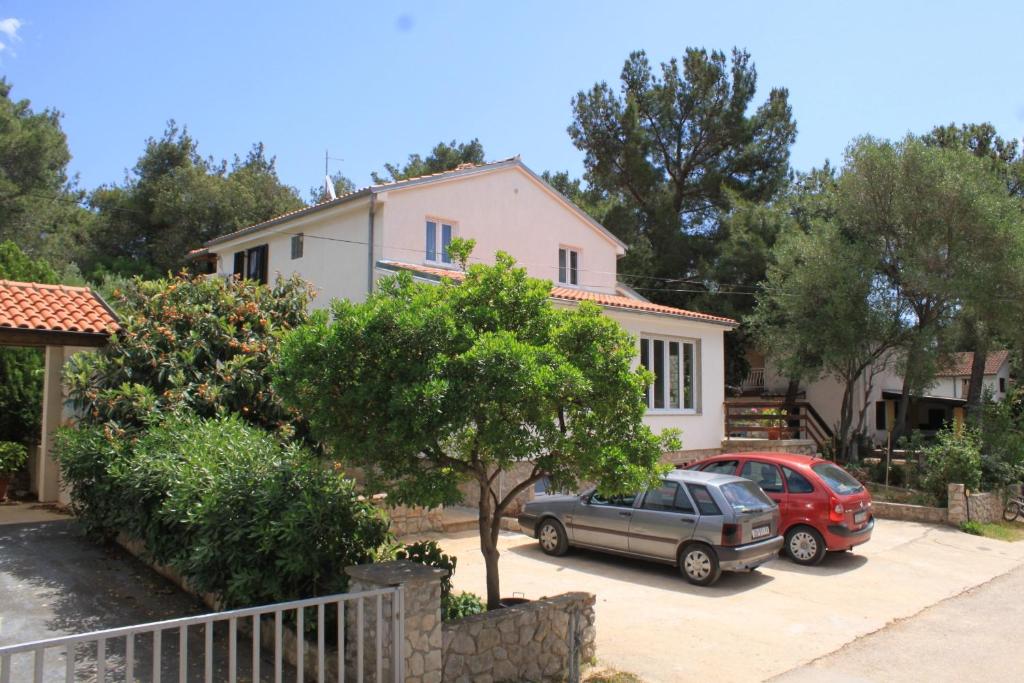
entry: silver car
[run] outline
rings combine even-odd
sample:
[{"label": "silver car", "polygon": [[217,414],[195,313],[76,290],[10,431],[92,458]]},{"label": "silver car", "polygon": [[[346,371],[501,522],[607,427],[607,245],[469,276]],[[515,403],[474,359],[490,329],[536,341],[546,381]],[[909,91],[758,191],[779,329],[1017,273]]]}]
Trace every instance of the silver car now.
[{"label": "silver car", "polygon": [[579,496],[543,496],[527,503],[518,519],[523,532],[537,539],[543,551],[550,555],[563,555],[571,545],[674,564],[691,583],[704,586],[713,584],[723,571],[749,571],[776,557],[784,540],[778,533],[780,518],[778,506],[753,482],[736,476],[678,469],[665,476],[660,485],[637,495],[605,497],[595,490]]}]

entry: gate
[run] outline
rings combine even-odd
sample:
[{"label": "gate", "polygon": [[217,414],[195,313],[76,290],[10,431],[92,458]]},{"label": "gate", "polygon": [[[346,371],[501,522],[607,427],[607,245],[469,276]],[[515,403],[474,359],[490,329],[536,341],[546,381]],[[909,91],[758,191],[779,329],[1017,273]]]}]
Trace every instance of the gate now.
[{"label": "gate", "polygon": [[396,683],[403,682],[404,592],[399,586],[194,616],[0,647],[0,683],[75,681],[151,681],[155,683],[198,681],[239,683],[243,681],[306,681],[316,681],[363,682],[368,668],[376,682],[383,683],[386,670]]}]

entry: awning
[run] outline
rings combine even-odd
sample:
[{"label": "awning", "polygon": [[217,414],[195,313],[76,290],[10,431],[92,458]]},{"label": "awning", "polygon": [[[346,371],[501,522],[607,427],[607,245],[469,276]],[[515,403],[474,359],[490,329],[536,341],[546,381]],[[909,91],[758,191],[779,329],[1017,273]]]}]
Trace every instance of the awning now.
[{"label": "awning", "polygon": [[[927,395],[911,395],[910,398],[919,402],[924,402],[952,407],[963,407],[967,403],[966,399],[941,396]],[[882,391],[882,397],[886,400],[897,400],[901,399],[901,392],[895,391]]]}]

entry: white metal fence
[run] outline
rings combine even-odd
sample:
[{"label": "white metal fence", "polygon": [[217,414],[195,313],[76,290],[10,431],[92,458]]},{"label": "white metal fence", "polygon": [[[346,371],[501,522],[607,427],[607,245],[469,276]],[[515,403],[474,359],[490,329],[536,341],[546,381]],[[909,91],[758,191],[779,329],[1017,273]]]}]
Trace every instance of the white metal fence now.
[{"label": "white metal fence", "polygon": [[[195,681],[241,683],[245,681],[304,682],[308,667],[311,680],[324,683],[329,680],[364,682],[364,671],[369,667],[379,683],[385,671],[391,672],[396,683],[403,681],[404,593],[400,586],[195,616],[0,647],[0,683],[70,681],[150,681],[160,683]],[[385,668],[385,652],[390,660]]]}]

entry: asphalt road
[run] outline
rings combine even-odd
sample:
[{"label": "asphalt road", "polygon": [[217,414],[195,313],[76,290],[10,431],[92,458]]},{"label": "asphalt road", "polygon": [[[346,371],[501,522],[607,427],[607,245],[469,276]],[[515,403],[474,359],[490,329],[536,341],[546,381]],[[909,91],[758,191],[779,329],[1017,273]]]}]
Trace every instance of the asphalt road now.
[{"label": "asphalt road", "polygon": [[1024,568],[1018,568],[989,582],[926,609],[914,616],[900,621],[847,645],[840,650],[774,679],[781,683],[887,683],[893,681],[983,681],[987,683],[1018,682],[1024,679],[1024,649],[1019,642],[1019,632],[1024,620]]}]

